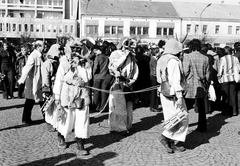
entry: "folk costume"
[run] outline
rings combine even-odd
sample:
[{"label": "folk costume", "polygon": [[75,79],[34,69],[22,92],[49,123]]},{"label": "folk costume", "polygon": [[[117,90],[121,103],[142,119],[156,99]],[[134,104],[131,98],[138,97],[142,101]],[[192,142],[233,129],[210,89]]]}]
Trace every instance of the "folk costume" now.
[{"label": "folk costume", "polygon": [[125,95],[121,93],[124,92],[128,92],[132,90],[132,84],[136,81],[139,72],[134,55],[128,50],[117,50],[113,52],[112,52],[109,58],[110,60],[109,69],[111,74],[115,76],[115,82],[110,90],[109,101],[109,121],[108,119],[110,133],[111,132],[123,132],[123,134],[128,133],[129,129],[133,128],[132,127],[133,115],[133,100],[134,100],[131,95]]},{"label": "folk costume", "polygon": [[[58,107],[58,119],[57,124],[58,138],[59,148],[66,148],[65,139],[70,132],[74,129],[75,134],[77,143],[78,150],[82,155],[86,155],[88,153],[84,149],[84,140],[89,138],[89,108],[90,100],[89,89],[84,87],[88,82],[91,78],[91,68],[88,68],[80,66],[73,70],[71,68],[70,63],[63,59],[62,59],[57,72],[53,91],[55,95],[55,100],[60,100],[60,107]],[[83,105],[81,107],[73,106],[72,103],[73,99],[75,102],[83,101]],[[72,93],[74,90],[74,94]]]},{"label": "folk costume", "polygon": [[[47,59],[43,64],[41,68],[42,76],[42,90],[45,104],[51,100],[54,100],[52,99],[53,95],[53,84],[55,80],[55,77],[59,63],[58,60],[59,56],[59,52],[58,48],[61,47],[57,44],[53,44],[55,45],[52,45],[47,54]],[[57,116],[56,110],[56,106],[52,101],[52,103],[46,111],[44,112],[45,116],[45,120],[47,123],[47,127],[49,131],[55,131],[56,125],[56,120],[54,120]]]},{"label": "folk costume", "polygon": [[[160,93],[160,97],[163,110],[164,120],[166,121],[175,115],[179,111],[179,104],[178,100],[181,100],[180,107],[186,110],[185,100],[184,102],[183,94],[185,87],[185,80],[183,74],[182,64],[179,58],[175,56],[182,51],[182,44],[174,39],[169,39],[165,46],[165,50],[163,54],[157,63],[157,67],[156,71],[158,83],[162,84],[164,80],[167,80],[170,86],[170,94],[174,96],[170,98],[165,96],[164,96],[161,90],[161,86],[159,89]],[[184,118],[183,120],[170,130],[165,129],[162,134],[160,141],[166,149],[168,153],[172,153],[176,150],[177,151],[181,151],[186,150],[182,147],[176,147],[173,141],[179,141],[183,142],[185,141],[188,129],[188,118]]]}]

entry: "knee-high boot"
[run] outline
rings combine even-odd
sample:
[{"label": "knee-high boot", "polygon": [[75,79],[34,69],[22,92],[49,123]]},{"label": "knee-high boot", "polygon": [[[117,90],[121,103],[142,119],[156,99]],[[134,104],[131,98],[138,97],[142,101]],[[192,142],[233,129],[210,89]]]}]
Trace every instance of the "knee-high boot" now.
[{"label": "knee-high boot", "polygon": [[85,139],[80,138],[76,138],[76,140],[78,152],[79,155],[88,155],[88,151],[86,151],[84,147],[84,143]]}]

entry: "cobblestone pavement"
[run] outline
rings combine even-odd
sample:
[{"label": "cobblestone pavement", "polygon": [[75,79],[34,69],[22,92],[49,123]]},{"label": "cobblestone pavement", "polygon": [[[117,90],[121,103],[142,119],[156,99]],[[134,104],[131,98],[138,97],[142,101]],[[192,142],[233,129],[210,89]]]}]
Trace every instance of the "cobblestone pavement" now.
[{"label": "cobblestone pavement", "polygon": [[32,126],[23,126],[21,121],[24,99],[3,100],[1,94],[0,101],[0,166],[51,166],[55,165],[68,166],[121,166],[119,165],[141,166],[198,166],[202,165],[207,166],[236,166],[240,165],[240,136],[237,134],[240,129],[240,116],[234,117],[225,117],[221,115],[219,111],[215,111],[211,114],[208,114],[208,127],[209,131],[206,133],[200,133],[195,131],[197,119],[197,115],[194,111],[190,110],[190,124],[189,133],[185,145],[187,149],[185,152],[171,154],[167,154],[157,139],[162,131],[161,122],[163,118],[162,113],[154,113],[149,111],[149,108],[140,108],[135,110],[133,127],[135,131],[129,136],[125,137],[115,134],[108,133],[107,116],[106,112],[100,118],[91,118],[90,132],[91,136],[86,142],[86,148],[90,151],[90,155],[82,157],[76,155],[76,144],[74,140],[74,135],[70,135],[66,140],[69,146],[66,150],[58,150],[56,138],[57,136],[56,132],[48,132],[45,122],[43,123],[41,114],[39,110],[39,105],[35,105],[32,114],[32,119],[38,123]]}]

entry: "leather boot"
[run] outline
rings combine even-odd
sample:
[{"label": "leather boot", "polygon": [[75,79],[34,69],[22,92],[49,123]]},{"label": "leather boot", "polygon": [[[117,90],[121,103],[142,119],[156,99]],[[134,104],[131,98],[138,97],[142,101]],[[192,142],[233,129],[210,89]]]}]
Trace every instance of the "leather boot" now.
[{"label": "leather boot", "polygon": [[66,144],[65,139],[58,131],[58,137],[57,135],[58,141],[58,148],[62,149],[66,149],[67,145]]},{"label": "leather boot", "polygon": [[170,147],[170,143],[168,138],[162,135],[161,134],[160,141],[163,145],[165,148],[168,154],[169,153],[174,153],[173,149]]},{"label": "leather boot", "polygon": [[88,150],[87,152],[84,148],[84,141],[85,139],[80,138],[76,138],[77,147],[78,151],[77,150],[78,155],[83,156],[84,155],[88,155]]},{"label": "leather boot", "polygon": [[187,149],[182,146],[177,146],[174,142],[173,140],[170,144],[170,146],[173,150],[175,153],[175,151],[178,152],[182,152],[186,150]]}]

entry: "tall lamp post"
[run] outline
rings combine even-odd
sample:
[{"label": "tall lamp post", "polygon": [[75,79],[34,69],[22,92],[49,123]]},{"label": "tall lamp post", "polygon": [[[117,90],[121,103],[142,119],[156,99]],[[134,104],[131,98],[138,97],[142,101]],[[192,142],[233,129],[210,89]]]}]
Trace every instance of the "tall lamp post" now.
[{"label": "tall lamp post", "polygon": [[[199,16],[200,32],[202,34],[203,33],[202,30],[202,25],[201,21],[202,15],[205,10],[213,4],[211,3],[209,3],[201,12]],[[199,34],[199,38],[200,40],[200,36]]]}]

